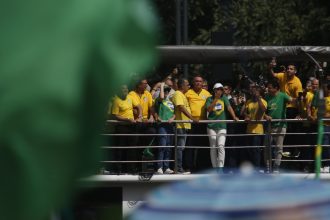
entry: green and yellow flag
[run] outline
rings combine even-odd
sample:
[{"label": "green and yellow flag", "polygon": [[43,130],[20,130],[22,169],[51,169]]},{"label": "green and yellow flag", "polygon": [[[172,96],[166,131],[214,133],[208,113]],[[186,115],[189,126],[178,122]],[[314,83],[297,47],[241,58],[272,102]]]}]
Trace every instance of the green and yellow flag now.
[{"label": "green and yellow flag", "polygon": [[150,7],[145,0],[6,0],[0,1],[0,153],[0,220],[43,220],[72,192],[76,179],[95,172],[98,158],[99,136],[103,121],[104,109],[115,85],[123,83],[132,72],[144,72],[155,60],[154,48],[156,23]]}]

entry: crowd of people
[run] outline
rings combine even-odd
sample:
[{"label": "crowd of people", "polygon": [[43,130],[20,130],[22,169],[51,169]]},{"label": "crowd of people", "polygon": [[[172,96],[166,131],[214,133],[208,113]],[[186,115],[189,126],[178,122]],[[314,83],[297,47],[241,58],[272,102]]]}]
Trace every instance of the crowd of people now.
[{"label": "crowd of people", "polygon": [[[179,77],[176,68],[164,79],[150,87],[146,79],[140,79],[134,88],[130,92],[127,85],[122,85],[121,90],[112,100],[109,112],[112,119],[124,122],[115,124],[115,143],[116,148],[111,150],[112,160],[119,161],[106,168],[115,173],[136,173],[141,172],[141,157],[157,160],[154,164],[154,173],[159,174],[173,174],[175,169],[177,173],[186,174],[212,168],[219,172],[232,172],[243,162],[250,162],[260,173],[266,165],[266,161],[274,158],[272,170],[278,173],[280,168],[295,169],[306,172],[313,171],[314,146],[316,142],[317,122],[319,104],[319,79],[310,77],[304,88],[297,74],[297,69],[294,64],[290,64],[280,72],[273,72],[276,65],[273,60],[268,67],[270,76],[264,86],[249,80],[248,88],[243,91],[233,91],[232,86],[227,83],[217,82],[210,87],[205,79],[199,74],[194,75],[191,81],[183,77]],[[325,112],[321,117],[330,118],[330,89],[325,88]],[[270,143],[273,147],[271,158],[265,149],[265,133],[268,128],[271,132]],[[330,122],[324,122],[325,135],[322,142],[325,146],[330,144]],[[305,162],[291,163],[282,163],[282,157],[291,158],[298,158]],[[321,172],[329,172],[329,161],[323,160]],[[301,122],[289,123],[275,119],[308,119]],[[324,147],[322,156],[325,160],[330,158],[329,147]],[[235,123],[217,122],[213,120],[232,120],[235,122],[243,119],[246,123]],[[265,120],[269,122],[270,126],[265,128]],[[201,123],[205,120],[212,120],[208,123]],[[177,145],[175,153],[172,146]],[[174,144],[174,132],[177,136]],[[283,151],[283,146],[287,146],[287,150]],[[292,133],[304,134],[298,136]],[[176,163],[171,162],[175,157]]]}]

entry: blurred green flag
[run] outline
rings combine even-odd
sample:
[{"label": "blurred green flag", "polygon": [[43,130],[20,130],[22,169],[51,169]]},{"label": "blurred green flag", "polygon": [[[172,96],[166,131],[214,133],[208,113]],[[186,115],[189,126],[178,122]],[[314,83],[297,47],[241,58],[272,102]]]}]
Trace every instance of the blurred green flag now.
[{"label": "blurred green flag", "polygon": [[0,219],[9,220],[36,220],[47,219],[51,210],[55,209],[65,197],[71,194],[76,180],[80,177],[95,172],[98,158],[99,134],[101,130],[104,111],[107,101],[115,86],[119,85],[129,78],[131,72],[144,72],[155,60],[154,48],[155,42],[154,34],[156,23],[150,7],[145,0],[2,0],[0,4],[0,122]]}]

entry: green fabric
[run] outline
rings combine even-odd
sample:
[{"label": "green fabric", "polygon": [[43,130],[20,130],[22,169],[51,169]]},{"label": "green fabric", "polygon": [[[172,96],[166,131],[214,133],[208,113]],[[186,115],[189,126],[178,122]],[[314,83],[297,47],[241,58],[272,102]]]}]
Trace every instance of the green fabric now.
[{"label": "green fabric", "polygon": [[154,36],[156,24],[150,7],[144,0],[64,0],[5,0],[0,2],[0,58],[0,169],[2,180],[0,184],[0,219],[13,220],[47,220],[51,211],[56,209],[72,191],[78,178],[96,172],[99,157],[100,137],[107,101],[117,85],[121,85],[134,72],[144,72],[155,60],[154,47],[155,43]]},{"label": "green fabric", "polygon": [[[226,111],[225,111],[230,104],[227,97],[226,96],[222,96],[222,97],[218,99],[214,108],[213,111],[209,112],[208,117],[209,120],[226,120]],[[213,129],[226,129],[226,123],[222,123],[210,123],[208,124],[208,128]],[[208,108],[211,104],[213,102],[214,98],[211,96],[212,97],[208,97],[206,101],[206,108]]]},{"label": "green fabric", "polygon": [[[266,95],[265,99],[267,102],[267,115],[271,116],[274,119],[286,119],[286,104],[290,99],[290,97],[286,94],[282,92],[278,92],[277,95],[273,96],[269,95]],[[272,122],[271,125],[273,127],[287,127],[287,123],[285,122]]]},{"label": "green fabric", "polygon": [[160,100],[158,97],[156,100],[156,109],[157,113],[161,120],[163,120],[167,121],[171,118],[173,117],[174,113],[174,107],[173,103],[169,100],[168,99]]},{"label": "green fabric", "polygon": [[312,107],[318,108],[319,106],[319,91],[316,91],[314,94],[311,104]]}]

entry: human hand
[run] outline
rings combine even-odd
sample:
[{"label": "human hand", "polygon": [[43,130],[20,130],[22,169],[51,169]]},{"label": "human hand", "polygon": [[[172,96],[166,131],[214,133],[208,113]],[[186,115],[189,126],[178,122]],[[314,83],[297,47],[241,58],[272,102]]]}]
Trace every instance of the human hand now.
[{"label": "human hand", "polygon": [[191,120],[195,123],[199,123],[199,119],[194,118]]},{"label": "human hand", "polygon": [[267,114],[264,118],[266,119],[264,120],[271,121],[272,119],[272,117],[271,116],[267,116]]}]

